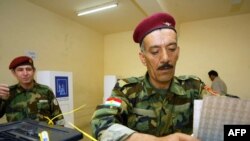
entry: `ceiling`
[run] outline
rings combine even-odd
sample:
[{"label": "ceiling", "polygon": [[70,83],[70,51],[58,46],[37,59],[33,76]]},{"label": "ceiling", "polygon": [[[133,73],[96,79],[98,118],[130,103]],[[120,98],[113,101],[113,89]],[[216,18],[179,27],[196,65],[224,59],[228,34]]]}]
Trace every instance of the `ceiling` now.
[{"label": "ceiling", "polygon": [[176,19],[177,25],[183,22],[187,22],[197,20],[220,17],[236,15],[241,14],[250,13],[250,0],[118,0],[118,7],[104,11],[83,16],[77,16],[75,11],[78,11],[89,6],[100,5],[98,4],[104,3],[111,0],[26,0],[32,3],[47,9],[65,17],[69,18],[77,22],[95,30],[104,34],[108,34],[113,33],[133,30],[140,20],[144,18],[144,17],[153,13],[162,11],[171,13]]}]

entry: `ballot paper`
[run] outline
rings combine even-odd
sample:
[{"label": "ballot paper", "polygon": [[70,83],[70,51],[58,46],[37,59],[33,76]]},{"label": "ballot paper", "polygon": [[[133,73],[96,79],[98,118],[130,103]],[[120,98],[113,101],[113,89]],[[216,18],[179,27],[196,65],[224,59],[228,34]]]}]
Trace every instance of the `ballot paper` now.
[{"label": "ballot paper", "polygon": [[236,98],[232,98],[223,96],[208,96],[201,100],[195,100],[194,107],[194,113],[193,132],[194,136],[198,138],[203,141],[223,141],[224,139],[224,125],[250,125],[250,100],[245,100]]},{"label": "ballot paper", "polygon": [[195,100],[194,103],[194,116],[193,121],[194,119],[193,126],[193,134],[196,138],[198,136],[198,132],[200,120],[200,118],[202,107],[203,100]]}]

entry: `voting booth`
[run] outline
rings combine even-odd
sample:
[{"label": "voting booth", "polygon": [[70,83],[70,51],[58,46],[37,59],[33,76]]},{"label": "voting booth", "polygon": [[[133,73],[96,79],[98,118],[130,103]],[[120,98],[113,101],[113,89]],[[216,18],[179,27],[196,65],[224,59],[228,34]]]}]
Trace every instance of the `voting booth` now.
[{"label": "voting booth", "polygon": [[[73,95],[72,72],[51,71],[37,71],[36,76],[36,80],[38,83],[46,85],[50,87],[53,91],[59,103],[62,113],[67,113],[73,110]],[[65,124],[66,127],[72,127],[67,123],[70,122],[74,124],[74,113],[69,113],[71,114],[64,114]]]},{"label": "voting booth", "polygon": [[114,75],[105,75],[104,78],[104,91],[103,102],[105,102],[108,97],[111,96],[112,91],[117,81],[117,77]]}]

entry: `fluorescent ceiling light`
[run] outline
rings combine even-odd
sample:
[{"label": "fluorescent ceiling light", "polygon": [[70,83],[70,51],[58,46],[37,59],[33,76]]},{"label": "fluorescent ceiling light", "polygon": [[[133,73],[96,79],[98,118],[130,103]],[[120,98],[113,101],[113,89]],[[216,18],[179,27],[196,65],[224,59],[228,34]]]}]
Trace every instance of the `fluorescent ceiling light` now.
[{"label": "fluorescent ceiling light", "polygon": [[93,7],[87,8],[78,12],[77,15],[78,16],[80,16],[96,12],[111,8],[119,6],[117,5],[119,4],[115,1],[111,1],[113,2],[110,2],[99,5]]}]

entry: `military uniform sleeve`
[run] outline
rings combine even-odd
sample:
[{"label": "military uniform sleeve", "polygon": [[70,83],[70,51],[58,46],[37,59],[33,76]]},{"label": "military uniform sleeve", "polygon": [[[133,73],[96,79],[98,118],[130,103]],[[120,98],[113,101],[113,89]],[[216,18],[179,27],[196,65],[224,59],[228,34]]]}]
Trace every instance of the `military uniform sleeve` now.
[{"label": "military uniform sleeve", "polygon": [[112,140],[113,141],[120,141],[124,140],[130,136],[131,134],[135,132],[135,131],[126,127],[128,111],[128,108],[130,104],[121,89],[123,89],[119,86],[119,82],[118,81],[115,87],[112,92],[112,95],[104,104],[97,106],[96,110],[93,115],[91,122],[92,127],[92,131],[95,138],[102,141]]},{"label": "military uniform sleeve", "polygon": [[209,94],[207,93],[206,89],[204,89],[206,86],[204,82],[198,77],[193,75],[182,75],[184,76],[180,76],[177,78],[180,83],[183,87],[185,87],[186,90],[193,90],[194,92],[192,93],[193,99],[202,99],[203,97],[204,96]]},{"label": "military uniform sleeve", "polygon": [[51,118],[55,118],[53,120],[54,123],[58,125],[62,125],[62,127],[65,123],[64,118],[62,114],[62,111],[61,110],[58,102],[52,91],[53,90],[49,90],[48,92],[51,100],[50,102],[51,112]]},{"label": "military uniform sleeve", "polygon": [[5,113],[5,101],[1,99],[0,100],[0,118],[2,118]]},{"label": "military uniform sleeve", "polygon": [[129,136],[135,132],[135,131],[123,125],[119,124],[114,124],[112,125],[104,131],[102,135],[99,139],[102,141],[122,141],[126,140]]}]

